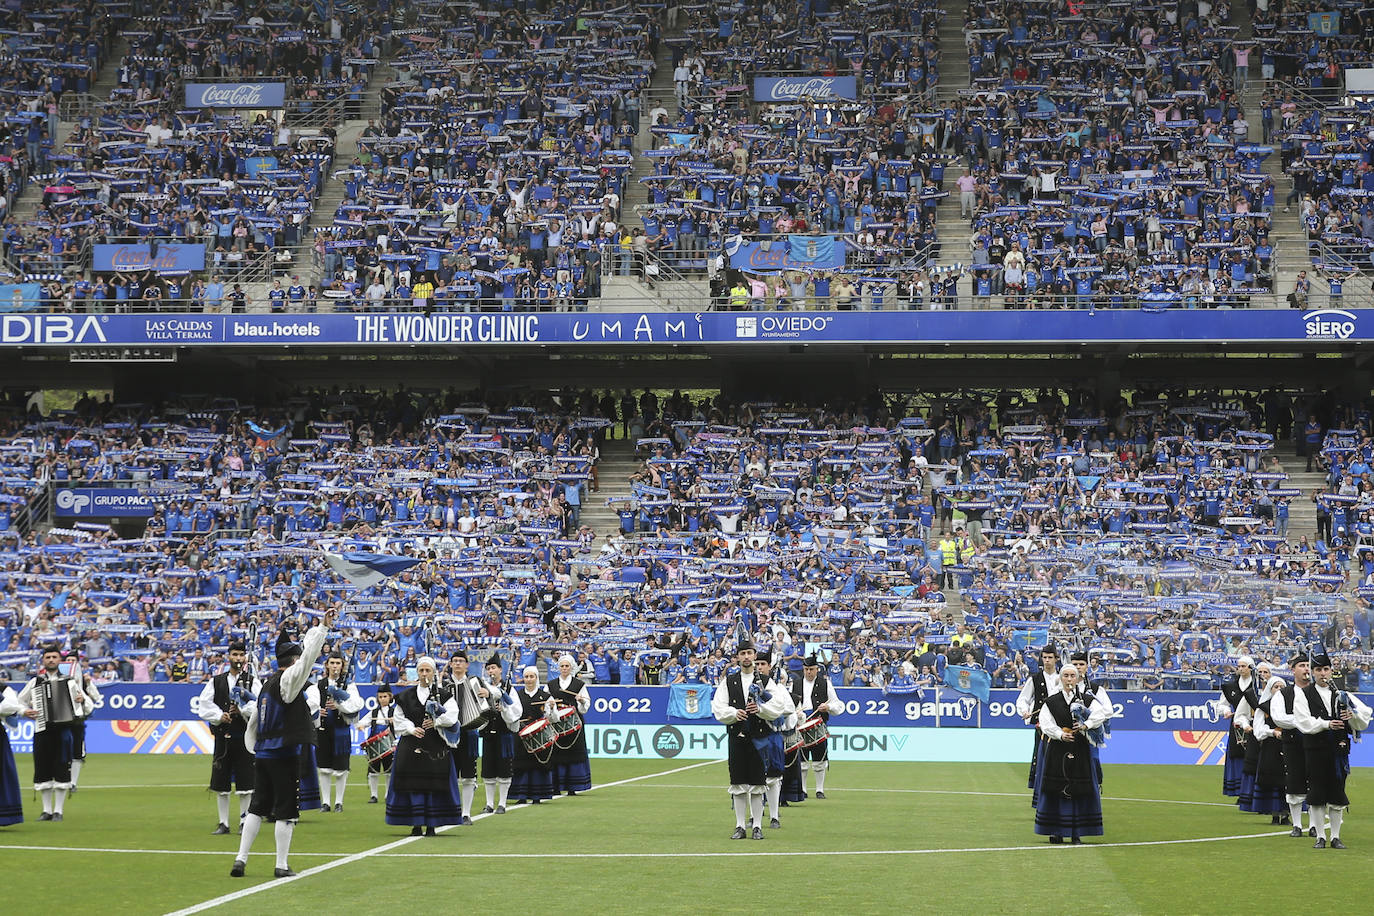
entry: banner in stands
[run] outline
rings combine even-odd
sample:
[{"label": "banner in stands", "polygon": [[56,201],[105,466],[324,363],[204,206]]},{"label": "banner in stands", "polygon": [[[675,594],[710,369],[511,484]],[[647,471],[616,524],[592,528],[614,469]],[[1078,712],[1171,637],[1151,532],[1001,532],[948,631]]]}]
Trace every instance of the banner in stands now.
[{"label": "banner in stands", "polygon": [[147,244],[102,244],[93,245],[93,270],[98,271],[199,271],[205,268],[205,246],[201,244],[163,244],[153,253]]},{"label": "banner in stands", "polygon": [[133,489],[102,488],[64,488],[57,491],[55,498],[55,516],[68,518],[151,517],[155,510],[154,504],[142,493]]},{"label": "banner in stands", "polygon": [[[1374,313],[1343,310],[1236,309],[1147,312],[1135,310],[868,312],[663,312],[440,314],[407,313],[278,315],[218,315],[198,313],[134,314],[0,314],[0,344],[14,346],[246,346],[259,345],[404,347],[414,345],[587,345],[878,344],[1093,342],[1243,343],[1312,341],[1334,343],[1374,340]],[[146,269],[147,246],[96,246],[96,270]],[[159,246],[156,269],[188,269],[189,263],[203,263],[203,246]]]},{"label": "banner in stands", "polygon": [[280,108],[284,106],[286,85],[280,82],[268,83],[186,83],[185,88],[186,107],[191,108],[211,108],[232,109],[255,108]]},{"label": "banner in stands", "polygon": [[13,312],[32,311],[38,309],[41,303],[42,291],[41,285],[37,283],[22,283],[18,284],[0,284],[0,312]]},{"label": "banner in stands", "polygon": [[846,260],[846,248],[844,243],[834,236],[812,236],[792,234],[787,239],[769,243],[743,242],[727,246],[731,266],[739,270],[757,273],[768,273],[792,270],[834,270],[844,267]]},{"label": "banner in stands", "polygon": [[850,100],[857,99],[857,79],[853,76],[832,76],[815,75],[788,77],[754,77],[754,100],[758,102],[790,102],[804,99],[819,100],[843,99]]}]

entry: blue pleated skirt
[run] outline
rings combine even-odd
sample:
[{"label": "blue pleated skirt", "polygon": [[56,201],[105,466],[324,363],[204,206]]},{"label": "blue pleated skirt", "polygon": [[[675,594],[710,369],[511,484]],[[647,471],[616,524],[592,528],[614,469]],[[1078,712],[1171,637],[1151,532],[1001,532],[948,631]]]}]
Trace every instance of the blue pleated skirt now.
[{"label": "blue pleated skirt", "polygon": [[17,767],[5,728],[0,723],[0,827],[23,822],[22,801]]}]

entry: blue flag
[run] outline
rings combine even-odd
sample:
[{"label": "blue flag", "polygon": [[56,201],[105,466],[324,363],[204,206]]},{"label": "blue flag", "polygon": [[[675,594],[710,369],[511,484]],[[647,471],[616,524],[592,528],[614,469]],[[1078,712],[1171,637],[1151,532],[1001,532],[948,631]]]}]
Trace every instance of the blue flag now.
[{"label": "blue flag", "polygon": [[392,555],[358,552],[347,552],[342,554],[326,553],[326,560],[332,569],[351,583],[363,587],[373,586],[420,563],[420,559]]},{"label": "blue flag", "polygon": [[707,684],[680,683],[671,685],[668,706],[668,714],[669,718],[690,719],[702,719],[711,717],[711,697],[715,689]]},{"label": "blue flag", "polygon": [[948,665],[944,672],[944,684],[961,693],[973,696],[983,703],[988,703],[990,699],[991,675],[982,668],[959,665]]}]

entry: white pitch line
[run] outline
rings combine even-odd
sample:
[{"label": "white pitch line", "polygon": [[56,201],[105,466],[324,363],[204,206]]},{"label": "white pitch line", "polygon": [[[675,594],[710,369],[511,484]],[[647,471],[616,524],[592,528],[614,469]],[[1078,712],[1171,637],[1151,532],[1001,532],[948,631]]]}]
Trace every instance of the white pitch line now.
[{"label": "white pitch line", "polygon": [[[993,792],[958,790],[912,789],[842,787],[836,790],[842,794],[853,792],[925,794],[994,797],[1023,798],[1029,799],[1029,792]],[[1103,801],[1133,802],[1235,808],[1234,803],[1164,799],[1102,796]],[[712,784],[659,784],[654,788],[678,788],[715,789],[720,787]]]},{"label": "white pitch line", "polygon": [[[827,851],[809,850],[739,852],[621,853],[552,852],[547,853],[382,853],[383,858],[465,858],[494,859],[657,859],[754,857],[835,856],[902,856],[1048,850],[1057,847],[1049,842],[1032,845],[981,847],[868,850],[837,850]],[[1094,849],[1197,844],[1289,836],[1287,831],[1166,840],[1075,844],[1065,843],[1064,848]]]},{"label": "white pitch line", "polygon": [[[292,877],[268,881],[171,912],[166,916],[188,916],[271,889],[283,886],[314,875],[375,856],[381,855],[414,842],[421,837],[408,836],[401,839],[308,868]],[[720,763],[722,759],[699,762],[658,773],[653,773],[593,786],[589,791],[605,789]],[[535,805],[516,806],[513,810],[535,810]],[[491,816],[479,814],[473,820]],[[447,831],[449,827],[440,827],[440,831]]]},{"label": "white pitch line", "polygon": [[[145,849],[139,848],[112,848],[0,844],[0,850],[50,851],[63,852],[87,852],[98,853],[209,856],[224,856],[230,854],[230,850]],[[351,854],[344,852],[293,852],[292,856],[311,857],[322,857],[345,856]],[[275,857],[275,851],[249,852],[254,856]]]}]

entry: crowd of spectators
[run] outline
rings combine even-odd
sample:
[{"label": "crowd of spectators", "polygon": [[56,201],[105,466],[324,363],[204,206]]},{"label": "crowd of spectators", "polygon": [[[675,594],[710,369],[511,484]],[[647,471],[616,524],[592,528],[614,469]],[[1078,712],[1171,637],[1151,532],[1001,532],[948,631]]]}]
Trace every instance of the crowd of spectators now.
[{"label": "crowd of spectators", "polygon": [[[1286,419],[1280,396],[1142,393],[1099,410],[1081,393],[874,402],[826,408],[570,391],[522,405],[405,388],[394,392],[312,392],[256,410],[227,401],[160,409],[85,400],[71,413],[15,420],[5,440],[6,471],[22,498],[37,484],[138,487],[156,509],[136,533],[83,522],[42,533],[14,528],[5,536],[0,665],[23,671],[37,646],[54,639],[84,649],[95,665],[127,680],[197,678],[216,668],[229,637],[251,631],[266,655],[280,618],[299,609],[342,608],[335,641],[348,655],[359,682],[404,679],[416,656],[464,645],[519,663],[549,664],[563,650],[577,654],[587,676],[603,682],[709,682],[727,666],[735,636],[744,629],[790,666],[817,652],[837,682],[908,692],[933,684],[947,663],[983,664],[998,687],[1019,685],[1045,639],[1089,649],[1100,678],[1115,687],[1213,687],[1236,654],[1283,657],[1293,648],[1321,641],[1340,657],[1351,687],[1366,679],[1374,560],[1358,546],[1374,538],[1369,414],[1363,405],[1302,405]],[[580,515],[600,484],[595,461],[618,421],[643,458],[626,495],[612,498],[621,530],[592,532]],[[379,586],[356,588],[332,572],[322,553],[353,549],[410,555],[422,562]],[[1272,454],[1276,438],[1292,431],[1330,478],[1318,495],[1298,492]],[[1316,539],[1285,537],[1290,504],[1313,497],[1330,512]],[[1301,422],[1308,406],[1324,419]]]}]

